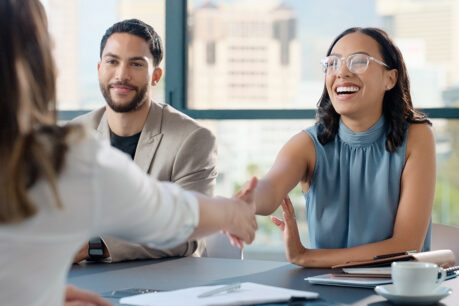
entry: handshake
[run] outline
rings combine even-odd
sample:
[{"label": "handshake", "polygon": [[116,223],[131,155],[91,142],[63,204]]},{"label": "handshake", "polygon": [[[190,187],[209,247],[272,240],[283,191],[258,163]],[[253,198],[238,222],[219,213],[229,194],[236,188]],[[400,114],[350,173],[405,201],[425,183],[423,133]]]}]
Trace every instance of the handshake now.
[{"label": "handshake", "polygon": [[255,232],[258,228],[255,216],[256,209],[255,200],[255,191],[258,181],[256,177],[254,177],[239,190],[232,198],[237,201],[234,205],[237,211],[240,215],[236,215],[232,217],[234,219],[229,223],[235,226],[222,230],[222,233],[227,235],[232,245],[241,249],[243,248],[243,241],[247,244],[252,243],[255,237]]},{"label": "handshake", "polygon": [[200,205],[200,219],[199,224],[190,238],[193,239],[208,235],[220,229],[222,233],[228,236],[231,244],[242,249],[244,243],[248,244],[252,243],[255,237],[255,232],[258,228],[255,216],[256,209],[255,202],[255,191],[258,181],[254,176],[251,181],[247,182],[232,198],[219,197],[209,198],[200,194],[196,193],[196,196]]}]

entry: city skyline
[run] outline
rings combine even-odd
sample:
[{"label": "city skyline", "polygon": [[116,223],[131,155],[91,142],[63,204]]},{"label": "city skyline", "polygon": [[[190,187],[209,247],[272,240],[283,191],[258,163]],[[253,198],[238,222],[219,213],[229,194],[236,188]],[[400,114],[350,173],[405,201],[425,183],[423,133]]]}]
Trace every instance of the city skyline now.
[{"label": "city skyline", "polygon": [[[230,7],[235,3],[244,3],[248,6],[265,5],[285,5],[293,10],[296,22],[296,40],[299,45],[299,56],[297,65],[300,69],[301,80],[299,86],[284,87],[291,99],[278,98],[281,102],[276,104],[264,103],[264,108],[314,108],[322,89],[323,76],[318,65],[332,39],[347,26],[379,26],[388,31],[399,45],[407,60],[409,74],[412,81],[413,99],[416,107],[441,107],[452,102],[443,102],[443,96],[451,96],[459,85],[459,76],[456,72],[459,68],[459,39],[453,39],[459,35],[459,0],[424,0],[378,1],[356,0],[351,7],[339,1],[296,1],[292,0],[280,1],[275,0],[265,1],[254,0],[248,1],[216,1],[189,1],[189,11],[193,12],[194,7],[208,3],[223,4]],[[42,0],[49,14],[50,30],[55,39],[55,51],[58,70],[58,99],[60,109],[90,109],[105,104],[99,90],[96,67],[99,60],[99,46],[101,37],[106,29],[118,20],[135,17],[144,19],[155,27],[165,42],[165,25],[164,0],[113,0],[101,1],[79,0],[60,1],[54,0]],[[417,26],[401,22],[407,17],[420,19],[425,25],[421,32]],[[164,85],[162,82],[155,92],[155,101],[164,102]],[[448,18],[442,18],[435,15],[428,6],[439,4],[437,11],[443,10]],[[202,108],[214,108],[207,103],[200,105],[198,101],[193,107]],[[428,33],[429,24],[438,24],[442,26],[433,27]],[[327,11],[326,18],[319,12]],[[188,92],[193,92],[194,88],[190,87]],[[227,108],[237,108],[241,106],[230,106]],[[402,4],[403,9],[395,9]],[[434,41],[436,37],[444,39]],[[442,62],[442,57],[449,60]],[[436,21],[440,18],[441,24]]]}]

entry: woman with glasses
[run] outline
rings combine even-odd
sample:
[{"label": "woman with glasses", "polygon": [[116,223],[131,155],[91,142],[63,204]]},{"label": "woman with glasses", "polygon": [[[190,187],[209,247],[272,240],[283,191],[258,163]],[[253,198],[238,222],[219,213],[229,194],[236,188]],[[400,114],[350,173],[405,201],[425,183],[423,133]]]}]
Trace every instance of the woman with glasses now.
[{"label": "woman with glasses", "polygon": [[[282,230],[288,261],[298,265],[308,267],[328,267],[345,262],[371,259],[377,255],[412,250],[422,251],[430,249],[430,223],[435,187],[435,143],[429,120],[413,108],[406,68],[401,53],[384,31],[374,28],[352,28],[345,31],[334,40],[321,64],[325,75],[325,86],[318,104],[317,123],[292,137],[281,150],[268,174],[260,181],[255,191],[257,214],[269,215],[281,204],[283,211],[283,221],[275,217],[270,218]],[[300,182],[306,201],[306,212],[311,248],[306,248],[301,244],[293,208],[286,194]]]},{"label": "woman with glasses", "polygon": [[[50,48],[52,44],[48,33],[45,12],[39,0],[1,0],[0,5],[0,93],[0,260],[0,300],[2,305],[62,305],[65,298],[68,305],[108,305],[106,301],[92,294],[68,286],[64,299],[66,275],[76,252],[89,238],[103,234],[111,234],[121,238],[150,244],[154,247],[165,248],[224,229],[237,244],[252,242],[256,228],[255,209],[250,192],[237,194],[240,199],[210,198],[200,194],[186,191],[171,183],[160,183],[144,174],[129,158],[106,143],[102,143],[80,126],[56,126],[55,81],[55,70]],[[256,184],[256,180],[252,180],[252,189]]]}]

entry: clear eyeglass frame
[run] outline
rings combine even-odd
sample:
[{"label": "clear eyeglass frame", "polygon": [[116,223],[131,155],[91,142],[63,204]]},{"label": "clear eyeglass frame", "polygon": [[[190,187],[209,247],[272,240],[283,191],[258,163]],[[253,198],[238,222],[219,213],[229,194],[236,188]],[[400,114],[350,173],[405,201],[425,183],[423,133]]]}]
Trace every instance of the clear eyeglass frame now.
[{"label": "clear eyeglass frame", "polygon": [[390,68],[387,64],[367,54],[363,53],[354,53],[344,57],[340,57],[336,55],[331,55],[324,58],[320,61],[323,71],[327,76],[334,75],[341,69],[342,62],[344,61],[349,71],[355,74],[360,74],[365,72],[368,68],[370,61],[373,61],[387,68]]}]

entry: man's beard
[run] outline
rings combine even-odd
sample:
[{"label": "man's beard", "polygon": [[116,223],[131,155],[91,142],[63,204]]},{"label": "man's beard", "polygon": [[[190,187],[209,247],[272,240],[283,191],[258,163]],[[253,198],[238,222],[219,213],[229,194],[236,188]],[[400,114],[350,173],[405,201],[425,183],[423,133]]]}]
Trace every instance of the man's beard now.
[{"label": "man's beard", "polygon": [[[126,82],[119,82],[113,83],[105,86],[100,82],[100,88],[103,95],[107,103],[112,110],[119,113],[125,113],[132,112],[139,109],[148,99],[146,95],[148,85],[146,82],[139,90],[139,88],[130,84]],[[110,95],[110,88],[115,85],[126,86],[132,87],[136,91],[136,95],[134,97],[129,103],[120,105],[116,104],[112,99]]]}]

